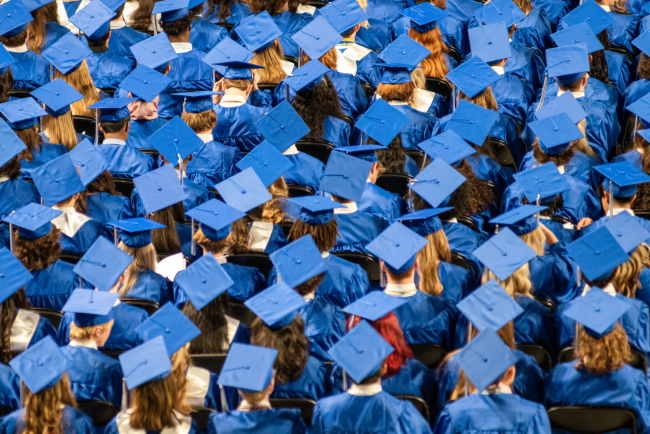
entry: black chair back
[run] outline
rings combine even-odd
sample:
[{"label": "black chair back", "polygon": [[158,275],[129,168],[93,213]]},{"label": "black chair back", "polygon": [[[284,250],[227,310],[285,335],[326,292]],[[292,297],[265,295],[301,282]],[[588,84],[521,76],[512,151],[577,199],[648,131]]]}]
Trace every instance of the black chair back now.
[{"label": "black chair back", "polygon": [[125,352],[127,350],[101,350],[100,352],[104,355],[113,359],[119,360],[119,355]]},{"label": "black chair back", "polygon": [[227,354],[194,354],[190,356],[193,364],[198,367],[206,369],[214,374],[219,375],[225,361]]},{"label": "black chair back", "polygon": [[375,94],[376,90],[371,84],[360,80],[361,86],[365,94],[368,99],[372,98]]},{"label": "black chair back", "polygon": [[[85,134],[93,138],[94,141],[95,133],[96,123],[95,119],[90,117],[73,115],[73,122],[76,133]],[[100,130],[98,133],[98,144],[103,142],[104,138],[103,134]]]},{"label": "black chair back", "polygon": [[192,419],[196,422],[201,432],[208,432],[208,425],[211,414],[218,413],[214,410],[209,408],[193,408],[191,414]]},{"label": "black chair back", "polygon": [[254,320],[258,317],[243,303],[239,300],[232,299],[229,301],[230,315],[231,317],[236,319],[249,328],[251,328]]},{"label": "black chair back", "polygon": [[287,222],[283,222],[279,223],[279,226],[281,226],[283,230],[283,232],[288,239],[289,235],[289,234],[293,226],[293,222],[289,222],[291,221]]},{"label": "black chair back", "polygon": [[435,344],[414,344],[409,346],[413,352],[414,358],[418,360],[430,369],[434,369],[438,367],[443,360],[447,356],[447,351],[439,345]]},{"label": "black chair back", "polygon": [[436,77],[426,77],[425,86],[426,90],[439,94],[444,97],[448,104],[451,102],[451,95],[452,89],[448,82],[440,78]]},{"label": "black chair back", "polygon": [[455,251],[451,251],[451,264],[459,266],[467,270],[470,270],[470,264],[467,258],[460,253]]},{"label": "black chair back", "polygon": [[557,308],[554,302],[544,297],[535,297],[535,301],[536,300],[543,305],[548,308],[554,313],[555,313]]},{"label": "black chair back", "polygon": [[10,89],[9,92],[9,96],[14,98],[21,99],[31,97],[31,91],[33,90],[23,89]]},{"label": "black chair back", "polygon": [[158,157],[160,156],[160,152],[154,149],[138,149],[138,151],[143,153],[144,154],[151,155],[154,160],[157,161]]},{"label": "black chair back", "polygon": [[550,371],[552,368],[552,359],[548,351],[542,347],[538,345],[528,344],[524,344],[520,345],[517,345],[517,349],[522,352],[534,358],[540,368],[546,371]]},{"label": "black chair back", "polygon": [[31,311],[47,319],[51,323],[54,328],[58,330],[61,321],[63,317],[63,312],[56,310],[44,308],[32,308]]},{"label": "black chair back", "polygon": [[94,427],[105,427],[118,413],[118,409],[111,403],[104,401],[79,401],[77,402],[79,410],[91,418]]},{"label": "black chair back", "polygon": [[395,398],[407,401],[413,404],[414,406],[427,422],[429,422],[430,416],[428,405],[426,403],[422,398],[411,395],[396,395]]},{"label": "black chair back", "polygon": [[118,89],[108,88],[103,88],[99,90],[107,94],[112,98],[117,90]]},{"label": "black chair back", "polygon": [[338,252],[332,254],[338,257],[360,266],[367,274],[370,282],[377,283],[380,281],[381,272],[378,260],[372,256],[364,253],[350,252]]},{"label": "black chair back", "polygon": [[61,261],[73,264],[77,264],[83,255],[79,254],[72,253],[66,252],[62,252],[59,257]]},{"label": "black chair back", "polygon": [[145,310],[149,315],[153,315],[160,306],[159,304],[149,300],[140,299],[136,298],[122,298],[121,301],[126,304],[132,306]]},{"label": "black chair back", "polygon": [[355,129],[354,128],[354,121],[349,115],[345,114],[343,114],[343,120],[345,120],[350,126],[351,130]]},{"label": "black chair back", "polygon": [[113,177],[114,184],[117,191],[122,195],[130,199],[133,189],[135,188],[133,180],[128,178],[121,178]]},{"label": "black chair back", "polygon": [[227,30],[229,34],[230,32],[234,26],[235,25],[231,23],[227,23],[226,22],[222,23],[212,23],[221,27],[227,28],[225,29]]},{"label": "black chair back", "polygon": [[460,223],[468,227],[474,231],[475,232],[480,233],[480,230],[477,223],[472,219],[470,217],[464,216],[458,216],[457,219],[458,223]]},{"label": "black chair back", "polygon": [[629,430],[634,434],[637,434],[637,422],[635,413],[629,409],[613,407],[596,407],[575,406],[571,407],[555,407],[548,410],[548,415],[552,430],[558,430],[583,434],[597,434],[616,431],[624,429]]},{"label": "black chair back", "polygon": [[618,46],[611,46],[607,49],[610,51],[625,55],[630,61],[633,65],[635,62],[635,58],[633,54],[633,53],[622,47]]},{"label": "black chair back", "polygon": [[408,185],[409,181],[413,178],[411,176],[403,173],[383,173],[377,178],[376,185],[380,187],[389,192],[397,194],[402,198],[406,197],[409,190]]},{"label": "black chair back", "polygon": [[634,210],[635,216],[648,220],[650,220],[650,210]]},{"label": "black chair back", "polygon": [[510,149],[506,143],[502,140],[491,137],[489,137],[490,143],[493,150],[496,162],[503,167],[507,167],[512,168],[516,173],[518,168],[515,162]]},{"label": "black chair back", "polygon": [[328,2],[314,1],[309,1],[307,5],[312,6],[318,9],[322,8],[323,7],[328,4]]},{"label": "black chair back", "polygon": [[230,255],[226,257],[227,262],[243,266],[253,267],[259,269],[267,280],[273,265],[269,258],[268,254],[259,252],[249,252],[251,253],[246,253]]},{"label": "black chair back", "polygon": [[410,149],[404,149],[406,155],[413,159],[418,166],[418,167],[421,171],[425,166],[428,157],[426,153],[420,150]]},{"label": "black chair back", "polygon": [[0,419],[5,416],[9,414],[14,411],[12,408],[8,407],[0,406]]},{"label": "black chair back", "polygon": [[269,83],[261,83],[257,85],[260,90],[268,90],[272,93],[274,92],[278,85],[279,84]]},{"label": "black chair back", "polygon": [[328,142],[321,141],[307,140],[300,140],[296,143],[296,147],[299,151],[311,156],[319,160],[326,165],[330,154],[335,147],[334,145]]},{"label": "black chair back", "polygon": [[297,59],[297,57],[285,55],[285,60],[294,64],[297,69],[299,65],[298,57]]},{"label": "black chair back", "polygon": [[457,64],[460,65],[461,65],[462,61],[462,59],[459,53],[456,48],[450,45],[446,45],[449,50],[449,56],[456,60]]},{"label": "black chair back", "polygon": [[311,426],[312,418],[313,413],[316,402],[312,400],[308,399],[296,398],[271,398],[270,403],[273,408],[297,408],[301,411],[301,415],[304,421],[307,426]]},{"label": "black chair back", "polygon": [[[630,348],[632,359],[628,363],[628,365],[639,370],[643,371],[647,378],[647,373],[648,365],[647,358],[645,354],[636,348],[631,346]],[[567,347],[561,350],[558,356],[558,364],[567,362],[571,361],[575,359],[575,354],[573,346]]]},{"label": "black chair back", "polygon": [[293,184],[288,184],[289,197],[294,197],[311,196],[315,194],[314,190],[309,187],[305,185]]}]

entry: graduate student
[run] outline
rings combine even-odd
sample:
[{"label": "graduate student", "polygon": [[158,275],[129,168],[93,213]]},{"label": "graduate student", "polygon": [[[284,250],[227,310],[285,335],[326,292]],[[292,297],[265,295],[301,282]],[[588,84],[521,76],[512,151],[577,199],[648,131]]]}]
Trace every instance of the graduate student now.
[{"label": "graduate student", "polygon": [[[629,151],[622,154],[612,159],[612,163],[623,162],[628,162],[645,173],[650,173],[650,164],[647,155],[650,155],[647,151],[650,145],[646,139],[650,131],[645,132],[642,118],[637,126],[637,132],[633,141],[633,148]],[[638,187],[635,200],[631,204],[633,209],[644,209],[650,197],[649,191],[649,186],[641,183]]]},{"label": "graduate student", "polygon": [[57,2],[53,0],[38,0],[34,1],[24,2],[26,7],[30,10],[31,15],[34,17],[34,21],[28,26],[30,33],[28,40],[28,45],[29,49],[37,54],[41,54],[41,51],[46,49],[55,41],[70,31],[70,30],[61,25],[57,10]]},{"label": "graduate student", "polygon": [[109,25],[111,33],[108,42],[108,47],[109,51],[119,56],[135,60],[134,55],[129,48],[151,37],[146,33],[140,32],[128,26],[125,20],[125,10],[126,0],[114,0],[109,2],[105,3],[115,14],[110,20]]},{"label": "graduate student", "polygon": [[225,28],[212,23],[202,16],[202,12],[207,2],[203,2],[190,9],[190,14],[192,17],[192,28],[190,32],[190,41],[195,49],[202,53],[207,53],[222,40],[228,36],[228,30]]}]

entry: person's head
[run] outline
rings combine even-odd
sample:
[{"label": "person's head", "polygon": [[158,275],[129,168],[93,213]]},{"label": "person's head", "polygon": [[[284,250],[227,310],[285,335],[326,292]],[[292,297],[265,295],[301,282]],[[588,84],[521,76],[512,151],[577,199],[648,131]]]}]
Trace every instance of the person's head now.
[{"label": "person's head", "polygon": [[226,95],[238,95],[247,98],[250,94],[252,90],[253,84],[252,80],[244,79],[224,79],[224,91]]},{"label": "person's head", "polygon": [[639,280],[640,274],[644,268],[650,266],[650,258],[648,244],[642,243],[629,255],[629,260],[617,267],[616,271],[612,274],[612,283],[618,293],[630,298],[635,298],[637,288],[641,288],[641,284]]},{"label": "person's head", "polygon": [[114,122],[100,121],[99,130],[103,133],[106,138],[117,138],[125,141],[128,137],[130,125],[130,117],[125,118]]},{"label": "person's head", "polygon": [[[605,214],[609,213],[610,204],[610,200],[609,181],[605,180],[604,182],[597,187],[596,192],[601,200],[601,204],[603,208]],[[618,197],[614,194],[613,201],[613,207],[616,209],[632,209],[632,205],[636,199],[637,195],[635,194],[629,197]]]},{"label": "person's head", "polygon": [[61,78],[84,96],[84,98],[71,104],[71,110],[72,114],[80,116],[95,117],[95,110],[86,108],[92,105],[99,101],[99,94],[87,66],[85,58],[78,67],[64,75],[60,71],[56,70],[55,79]]},{"label": "person's head", "polygon": [[384,376],[387,370],[387,360],[384,360],[378,370],[374,373],[365,378],[361,381],[357,383],[355,380],[350,377],[350,381],[355,384],[364,386],[367,385],[381,384],[381,380]]},{"label": "person's head", "polygon": [[153,8],[157,0],[141,0],[138,2],[138,6],[131,16],[131,20],[130,27],[135,30],[142,31],[148,31],[150,26],[152,26],[152,16]]},{"label": "person's head", "polygon": [[[323,65],[331,69],[336,70],[337,66],[338,57],[338,53],[336,47],[333,47],[318,59]],[[312,59],[308,56],[303,50],[301,60],[301,65],[305,65],[307,63]]]},{"label": "person's head", "polygon": [[241,395],[242,399],[248,403],[253,405],[262,403],[268,401],[271,394],[273,393],[276,379],[272,378],[268,386],[263,390],[259,392],[255,392],[245,391],[242,389],[238,389],[238,393]]},{"label": "person's head", "polygon": [[0,36],[0,42],[6,47],[13,48],[23,46],[26,42],[29,37],[29,27],[27,27],[22,31],[16,35],[8,36]]},{"label": "person's head", "polygon": [[202,225],[195,233],[193,240],[203,249],[204,253],[212,253],[213,255],[222,256],[233,243],[234,236],[230,230],[227,234],[221,234],[219,237],[214,235],[219,235],[220,231],[210,231],[210,238],[205,234]]},{"label": "person's head", "polygon": [[534,250],[537,255],[540,256],[544,255],[544,247],[546,240],[544,233],[539,225],[535,225],[538,226],[533,230],[524,234],[519,235],[519,238],[527,244],[530,248]]},{"label": "person's head", "polygon": [[416,85],[411,81],[406,83],[396,84],[389,84],[381,83],[377,88],[377,94],[386,101],[398,101],[408,103],[410,103],[416,94]]},{"label": "person's head", "polygon": [[593,374],[602,375],[621,368],[632,358],[628,338],[624,328],[620,324],[616,324],[613,331],[600,338],[596,338],[589,335],[581,324],[579,324],[577,338],[577,351],[578,361],[576,365],[576,369],[584,369]]},{"label": "person's head", "polygon": [[387,277],[387,282],[390,284],[405,284],[414,283],[415,272],[419,270],[419,263],[416,257],[415,260],[411,259],[405,266],[398,270],[394,269],[388,265],[382,260],[381,262],[381,270],[385,272]]},{"label": "person's head", "polygon": [[48,21],[59,23],[58,10],[57,2],[53,1],[30,12],[34,20],[28,24],[29,33],[28,44],[29,49],[37,54],[41,54],[41,50],[46,37],[45,23]]},{"label": "person's head", "polygon": [[30,309],[31,305],[27,299],[24,289],[22,287],[0,304],[0,361],[7,364],[12,358],[10,341],[11,339],[11,331],[16,315],[16,309]]},{"label": "person's head", "polygon": [[98,347],[103,347],[110,336],[111,331],[114,324],[114,319],[109,322],[104,324],[85,327],[78,327],[73,320],[70,325],[70,329],[69,336],[70,340],[74,340],[91,341],[97,344]]},{"label": "person's head", "polygon": [[[406,155],[402,144],[401,135],[400,133],[393,138],[386,150],[377,150],[375,153],[379,161],[379,165],[377,173],[377,176],[384,172],[393,173],[405,173]],[[375,140],[371,138],[368,139],[368,144],[376,144]]]},{"label": "person's head", "polygon": [[18,179],[20,175],[21,171],[21,165],[20,160],[24,154],[21,153],[7,162],[4,166],[0,167],[0,177],[6,177],[12,180]]},{"label": "person's head", "polygon": [[287,0],[252,0],[248,2],[248,4],[251,12],[258,14],[264,11],[268,11],[270,15],[274,15],[278,11],[287,3]]},{"label": "person's head", "polygon": [[68,374],[64,373],[56,384],[52,387],[33,393],[25,387],[25,396],[24,433],[39,433],[60,434],[64,434],[63,411],[64,406],[76,408],[76,401],[70,385]]},{"label": "person's head", "polygon": [[189,34],[191,30],[192,20],[192,14],[187,13],[189,14],[184,17],[174,21],[164,22],[162,20],[160,24],[162,29],[169,37],[176,38],[181,38],[185,37],[189,38]]},{"label": "person's head", "polygon": [[257,70],[260,76],[259,83],[266,83],[277,84],[281,82],[287,75],[282,66],[281,60],[284,60],[284,54],[282,48],[278,39],[275,39],[269,47],[258,50],[254,52],[254,57],[247,62],[258,65],[263,66],[266,68]]},{"label": "person's head", "polygon": [[451,252],[447,238],[443,230],[442,229],[424,236],[430,242],[417,253],[419,266],[418,272],[420,277],[419,288],[422,292],[433,295],[440,296],[444,289],[438,273],[438,269],[440,262],[445,262],[450,263],[451,259]]},{"label": "person's head", "polygon": [[62,251],[59,243],[60,231],[53,225],[50,232],[43,236],[36,238],[21,236],[18,229],[15,230],[13,235],[15,244],[13,253],[23,264],[30,271],[42,270],[48,267],[59,259]]},{"label": "person's head", "polygon": [[[465,387],[466,383],[469,384],[469,395],[477,393],[477,389],[472,382],[468,380],[466,382],[466,375],[464,371],[460,370],[457,384],[450,397],[449,402],[452,402],[462,398],[465,396]],[[504,375],[492,384],[488,386],[487,390],[492,389],[509,390],[514,381],[516,373],[516,368],[513,364],[504,374]]]},{"label": "person's head", "polygon": [[182,113],[181,117],[190,128],[197,134],[202,134],[211,133],[217,124],[217,116],[214,110],[211,109],[206,111],[198,113],[192,113],[185,111]]},{"label": "person's head", "polygon": [[309,224],[298,218],[293,225],[288,236],[288,240],[291,242],[299,239],[306,235],[310,235],[319,249],[322,253],[331,251],[336,246],[338,233],[338,224],[335,218],[323,224]]},{"label": "person's head", "polygon": [[14,86],[14,81],[12,72],[10,66],[7,66],[4,70],[0,69],[0,103],[4,103],[9,101],[9,92]]},{"label": "person's head", "polygon": [[650,80],[650,57],[642,52],[639,63],[637,69],[637,76],[639,80],[643,79]]},{"label": "person's head", "polygon": [[295,291],[299,293],[302,297],[315,293],[319,286],[322,282],[326,274],[325,272],[310,279],[294,288]]},{"label": "person's head", "polygon": [[225,315],[229,313],[228,297],[228,293],[224,292],[198,311],[189,300],[184,305],[182,311],[185,316],[201,331],[201,334],[191,341],[189,350],[190,354],[214,354],[225,353],[229,347],[228,336],[228,324]]},{"label": "person's head", "polygon": [[108,44],[111,36],[111,32],[110,28],[107,32],[100,36],[95,38],[87,38],[88,44],[90,49],[97,47],[108,47]]},{"label": "person's head", "polygon": [[125,252],[134,258],[133,262],[128,267],[125,272],[125,279],[119,291],[121,297],[128,297],[128,294],[135,284],[139,276],[140,271],[147,270],[155,271],[157,263],[157,254],[153,243],[147,245],[143,247],[129,247],[121,240],[118,247]]},{"label": "person's head", "polygon": [[504,280],[500,280],[496,275],[486,268],[481,280],[483,285],[492,279],[497,281],[506,291],[511,297],[523,296],[532,298],[531,292],[532,286],[530,279],[530,269],[528,263],[526,263]]},{"label": "person's head", "polygon": [[585,73],[578,79],[570,83],[566,84],[561,84],[558,80],[558,86],[560,91],[576,93],[580,92],[584,92],[587,84],[587,74]]},{"label": "person's head", "polygon": [[[425,77],[437,77],[446,80],[446,76],[449,71],[446,59],[442,54],[449,54],[449,50],[442,38],[442,35],[437,25],[434,28],[428,31],[421,33],[411,27],[408,36],[431,51],[431,52],[421,63]],[[439,1],[446,2],[444,0]]]},{"label": "person's head", "polygon": [[71,110],[59,116],[53,116],[50,114],[41,118],[42,119],[43,127],[45,133],[51,143],[56,143],[65,145],[69,152],[71,150],[77,145],[77,140]]},{"label": "person's head", "polygon": [[311,130],[305,137],[306,139],[321,140],[325,139],[324,122],[329,116],[343,119],[343,114],[338,94],[332,82],[328,76],[324,75],[321,81],[310,90],[304,90],[298,91],[294,99],[292,106]]},{"label": "person's head", "polygon": [[288,187],[283,177],[281,176],[268,187],[267,189],[273,199],[249,211],[247,214],[252,221],[261,221],[276,224],[286,220],[285,209],[285,201],[289,196]]},{"label": "person's head", "polygon": [[228,17],[233,16],[230,9],[236,2],[233,0],[208,0],[207,10],[206,17],[209,17],[216,12],[217,22],[221,23],[225,22]]},{"label": "person's head", "polygon": [[183,224],[185,219],[185,215],[182,201],[162,209],[152,214],[150,218],[154,221],[163,224],[166,228],[156,229],[152,230],[152,236],[153,244],[157,252],[162,253],[169,253],[174,254],[180,252],[181,246],[178,234],[175,225],[176,222]]},{"label": "person's head", "polygon": [[485,90],[470,98],[461,91],[459,91],[459,100],[463,99],[473,103],[481,107],[496,111],[498,111],[498,106],[490,85]]}]

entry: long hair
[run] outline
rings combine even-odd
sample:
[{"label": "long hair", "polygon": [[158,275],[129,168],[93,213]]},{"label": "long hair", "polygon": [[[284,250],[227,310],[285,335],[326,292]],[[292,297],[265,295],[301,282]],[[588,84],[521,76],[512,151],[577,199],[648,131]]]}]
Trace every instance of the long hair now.
[{"label": "long hair", "polygon": [[136,282],[140,271],[145,270],[149,270],[156,271],[157,257],[156,250],[153,243],[143,247],[135,248],[127,246],[122,242],[120,240],[118,247],[125,252],[134,258],[133,262],[128,266],[125,272],[125,279],[119,291],[121,298],[128,297],[128,292],[132,289]]},{"label": "long hair", "polygon": [[608,70],[608,66],[605,54],[605,50],[610,50],[610,44],[608,36],[608,30],[606,29],[597,35],[599,41],[603,45],[604,49],[591,53],[590,71],[589,76],[606,83],[610,81]]},{"label": "long hair", "polygon": [[304,138],[315,140],[321,140],[325,139],[324,122],[330,116],[343,119],[343,114],[338,93],[329,77],[324,75],[323,80],[312,89],[308,91],[302,90],[297,92],[292,105],[296,111],[311,130]]},{"label": "long hair", "polygon": [[442,35],[437,25],[435,28],[427,32],[421,33],[412,28],[409,29],[409,37],[422,45],[431,51],[431,52],[421,63],[425,77],[436,77],[448,81],[446,77],[449,71],[446,59],[443,54],[449,54],[449,49],[442,39]]},{"label": "long hair", "polygon": [[397,84],[388,84],[380,83],[377,89],[377,95],[388,102],[393,101],[398,101],[411,104],[416,94],[416,85],[411,81],[407,83]]},{"label": "long hair", "polygon": [[478,94],[471,98],[467,97],[462,91],[463,90],[459,91],[459,98],[466,100],[480,106],[494,111],[498,111],[498,106],[490,85],[484,91]]},{"label": "long hair", "polygon": [[317,246],[320,252],[329,252],[336,246],[338,233],[338,224],[336,218],[327,223],[319,225],[311,225],[298,218],[293,225],[287,238],[291,242],[299,239],[306,235],[310,235]]},{"label": "long hair", "polygon": [[[405,173],[406,155],[402,143],[401,136],[399,133],[390,143],[387,149],[377,150],[375,153],[379,161],[380,169],[380,173],[388,172],[389,173]],[[368,139],[368,144],[377,144],[372,138]]]},{"label": "long hair", "polygon": [[578,369],[585,368],[589,373],[600,375],[622,368],[626,363],[632,359],[628,337],[623,327],[617,323],[612,332],[600,338],[594,338],[588,335],[581,324],[578,324],[578,346],[577,351],[578,361],[575,367]]},{"label": "long hair", "polygon": [[289,197],[288,187],[282,176],[267,188],[272,197],[272,199],[248,212],[248,216],[254,221],[258,221],[269,222],[274,224],[278,224],[283,221],[287,220],[284,207],[285,200]]},{"label": "long hair", "polygon": [[419,288],[422,292],[433,295],[440,296],[444,289],[438,273],[438,267],[440,262],[445,262],[449,263],[451,260],[451,252],[447,238],[442,229],[425,237],[429,242],[425,247],[418,252],[417,257],[420,266],[418,270],[420,278]]},{"label": "long hair", "polygon": [[51,2],[31,12],[34,20],[28,24],[29,32],[28,48],[35,53],[40,55],[41,53],[42,46],[45,41],[46,34],[45,29],[45,23],[48,21],[59,23],[58,10],[57,2]]},{"label": "long hair", "polygon": [[167,226],[164,228],[152,230],[152,241],[156,251],[160,253],[169,253],[173,254],[181,252],[181,246],[178,234],[176,230],[175,223],[184,223],[184,209],[181,201],[175,204],[153,213],[150,218],[152,220]]},{"label": "long hair", "polygon": [[635,298],[636,290],[642,286],[639,280],[640,273],[646,268],[650,266],[650,257],[647,244],[641,243],[629,257],[629,260],[617,267],[612,276],[612,283],[618,293],[630,298]]},{"label": "long hair", "polygon": [[526,263],[505,280],[501,280],[487,268],[486,269],[482,277],[482,284],[484,284],[491,279],[496,280],[505,290],[511,297],[516,298],[516,296],[523,296],[533,298],[531,293],[532,285],[530,279],[530,273],[529,264]]},{"label": "long hair", "polygon": [[13,130],[16,134],[23,142],[27,147],[25,151],[25,160],[29,162],[33,161],[33,154],[40,152],[41,145],[43,144],[43,140],[37,131],[37,126],[32,127],[20,130]]},{"label": "long hair", "polygon": [[135,30],[140,31],[148,31],[153,22],[152,19],[152,14],[154,6],[157,1],[155,0],[139,0],[138,4],[138,8],[132,13],[131,17],[131,21],[129,26]]},{"label": "long hair", "polygon": [[229,312],[228,297],[228,293],[224,292],[198,311],[189,300],[186,302],[182,310],[185,315],[202,333],[191,341],[189,351],[192,354],[211,354],[226,353],[229,347],[227,322],[226,316]]},{"label": "long hair", "polygon": [[540,226],[534,230],[526,234],[520,236],[520,239],[526,243],[531,249],[533,249],[538,256],[543,256],[545,252],[544,251],[544,247],[546,238]]},{"label": "long hair", "polygon": [[513,0],[513,1],[527,16],[533,9],[533,5],[530,0]]},{"label": "long hair", "polygon": [[14,86],[14,80],[12,72],[10,67],[7,67],[6,71],[0,78],[0,103],[4,103],[9,101],[9,92]]},{"label": "long hair", "polygon": [[[338,53],[336,47],[332,48],[322,56],[318,60],[325,66],[333,70],[336,70],[338,61]],[[311,60],[309,56],[303,51],[301,58],[301,65],[305,65]]]},{"label": "long hair", "polygon": [[266,68],[257,70],[260,76],[260,83],[265,83],[278,84],[287,76],[280,61],[284,59],[284,54],[278,39],[276,39],[268,48],[254,52],[254,57],[249,60],[249,63],[263,66]]},{"label": "long hair", "polygon": [[81,192],[75,201],[74,207],[77,212],[84,214],[87,212],[87,197],[96,193],[107,193],[112,196],[122,196],[122,194],[117,191],[111,174],[108,170],[104,170],[97,178],[87,185],[85,190]]},{"label": "long hair", "polygon": [[71,111],[68,112],[56,117],[49,114],[42,117],[43,129],[50,142],[65,145],[68,151],[72,150],[77,144],[77,140]]},{"label": "long hair", "polygon": [[645,53],[641,52],[641,57],[637,69],[637,77],[639,80],[643,79],[650,80],[650,58]]},{"label": "long hair", "polygon": [[20,160],[22,157],[23,153],[20,154],[8,161],[7,163],[0,167],[0,177],[6,177],[12,180],[18,179],[21,173],[21,165]]},{"label": "long hair", "polygon": [[[78,68],[64,75],[60,71],[56,70],[55,78],[60,78],[70,85],[83,95],[83,99],[71,104],[71,109],[74,115],[91,117],[95,118],[96,110],[92,110],[85,108],[94,104],[99,101],[99,94],[87,67],[86,58],[81,63]],[[95,134],[93,132],[89,134]]]},{"label": "long hair", "polygon": [[[650,174],[650,144],[642,137],[637,133],[634,140],[634,148],[642,151],[641,163],[642,167],[641,168],[646,174]],[[638,184],[638,189],[637,196],[632,205],[634,209],[650,209],[650,185],[646,183]],[[640,121],[637,126],[637,131],[645,129]]]},{"label": "long hair", "polygon": [[557,167],[566,165],[572,159],[575,154],[576,149],[573,143],[566,149],[558,154],[554,155],[550,155],[545,153],[541,148],[539,144],[539,138],[536,138],[533,144],[533,155],[537,164],[542,165],[551,162],[555,163]]},{"label": "long hair", "polygon": [[208,0],[207,11],[205,15],[207,17],[211,16],[215,11],[218,6],[217,20],[220,24],[226,22],[226,19],[232,15],[230,10],[231,6],[235,4],[235,0]]},{"label": "long hair", "polygon": [[48,389],[40,391],[34,394],[27,389],[26,392],[26,400],[24,420],[25,424],[25,428],[22,434],[63,434],[64,430],[63,423],[63,406],[68,406],[76,409],[76,400],[72,392],[68,375],[64,373],[56,384],[52,387]]},{"label": "long hair", "polygon": [[285,0],[249,0],[248,2],[251,13],[260,13],[264,11],[268,11],[271,16],[275,15],[278,10],[283,6]]},{"label": "long hair", "polygon": [[15,243],[14,250],[14,254],[28,270],[33,271],[45,269],[55,262],[59,259],[62,251],[59,241],[60,233],[59,229],[52,225],[52,230],[46,235],[34,240],[27,239],[20,236],[16,229],[13,234]]},{"label": "long hair", "polygon": [[21,288],[0,304],[0,357],[5,364],[11,360],[12,356],[10,350],[10,346],[11,330],[15,320],[16,314],[16,309],[30,309],[31,306],[27,299],[23,288]]}]

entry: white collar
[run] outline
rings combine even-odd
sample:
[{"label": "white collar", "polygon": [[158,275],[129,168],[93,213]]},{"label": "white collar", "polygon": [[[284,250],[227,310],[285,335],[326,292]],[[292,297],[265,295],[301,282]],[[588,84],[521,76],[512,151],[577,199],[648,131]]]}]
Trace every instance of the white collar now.
[{"label": "white collar", "polygon": [[120,29],[127,26],[123,19],[122,20],[116,21],[111,21],[110,24],[110,28],[111,30],[116,29]]},{"label": "white collar", "polygon": [[[161,430],[159,434],[189,434],[192,427],[192,419],[190,416],[186,416],[176,410],[172,410],[176,421],[176,425],[172,427],[166,427]],[[115,417],[118,434],[146,434],[146,430],[132,428],[130,422],[130,417],[134,409],[127,409],[126,411],[122,411]]]},{"label": "white collar", "polygon": [[91,220],[91,218],[83,214],[79,213],[72,207],[62,207],[52,206],[52,209],[63,211],[64,213],[51,220],[51,223],[65,235],[71,238],[75,236],[78,231],[87,221]]},{"label": "white collar", "polygon": [[299,152],[296,146],[293,144],[282,153],[284,155],[295,155],[299,153]]},{"label": "white collar", "polygon": [[39,323],[40,317],[38,314],[22,309],[18,309],[18,312],[14,320],[10,333],[10,351],[17,352],[25,351],[29,345]]},{"label": "white collar", "polygon": [[616,215],[617,215],[625,211],[626,211],[633,216],[635,216],[635,214],[633,210],[629,209],[614,208],[613,210],[613,214]]},{"label": "white collar", "polygon": [[340,204],[345,206],[345,208],[338,208],[334,209],[334,214],[348,214],[356,212],[358,209],[356,202],[351,202],[349,203],[341,203],[343,204]]},{"label": "white collar", "polygon": [[71,339],[69,343],[70,347],[80,347],[91,348],[97,350],[98,350],[98,346],[96,342],[89,340],[83,340]]},{"label": "white collar", "polygon": [[382,392],[382,388],[381,384],[360,385],[352,383],[350,388],[347,391],[348,394],[356,396],[372,396]]},{"label": "white collar", "polygon": [[605,11],[610,12],[611,12],[611,10],[610,6],[606,5],[600,5],[602,9],[603,8]]},{"label": "white collar", "polygon": [[225,314],[225,318],[227,323],[227,333],[228,343],[231,344],[239,327],[240,323],[240,321],[231,317]]},{"label": "white collar", "polygon": [[[577,98],[581,98],[585,96],[585,93],[583,92],[571,92],[572,95],[577,99]],[[557,94],[558,97],[563,95],[566,91],[563,91],[559,90]]]},{"label": "white collar", "polygon": [[109,139],[105,139],[102,144],[109,145],[126,145],[126,142],[122,140],[118,139],[110,138]]},{"label": "white collar", "polygon": [[205,143],[207,143],[213,141],[213,137],[211,133],[206,133],[208,134],[197,134],[198,137]]},{"label": "white collar", "polygon": [[303,295],[303,299],[307,302],[309,302],[315,299],[315,294],[313,293],[311,293],[304,296]]},{"label": "white collar", "polygon": [[235,107],[240,106],[246,104],[246,99],[243,97],[239,95],[224,95],[219,105],[224,105],[227,107]]},{"label": "white collar", "polygon": [[433,92],[418,88],[416,91],[414,101],[414,108],[419,111],[423,113],[427,113],[435,97],[435,93]]},{"label": "white collar", "polygon": [[[616,296],[617,293],[612,283],[609,283],[609,284],[604,287],[606,288],[602,288],[603,291],[608,294],[612,296]],[[582,294],[583,297],[585,295],[590,291],[591,287],[587,284],[585,282],[584,288]]]},{"label": "white collar", "polygon": [[408,104],[409,103],[396,100],[390,100],[392,101],[387,101],[389,105],[393,106],[408,105]]},{"label": "white collar", "polygon": [[10,180],[10,177],[8,176],[4,176],[0,177],[0,183],[6,182],[6,181]]},{"label": "white collar", "polygon": [[264,252],[266,249],[273,233],[274,225],[269,222],[263,222],[257,221],[252,223],[249,230],[248,239],[249,250],[260,252]]},{"label": "white collar", "polygon": [[24,44],[16,47],[11,47],[5,46],[6,50],[10,52],[21,53],[23,53],[27,51],[28,50],[27,43]]},{"label": "white collar", "polygon": [[184,53],[192,51],[192,43],[186,42],[177,42],[175,43],[171,43],[172,46],[174,50],[177,54]]},{"label": "white collar", "polygon": [[301,4],[297,7],[296,12],[297,14],[306,13],[313,15],[316,9],[315,7],[307,5],[303,5]]},{"label": "white collar", "polygon": [[400,285],[388,283],[383,291],[387,294],[397,297],[409,297],[415,295],[417,289],[414,283]]},{"label": "white collar", "polygon": [[[180,180],[180,175],[181,173],[180,168],[176,168],[173,170],[175,170],[177,177],[179,177]],[[183,172],[183,178],[187,178],[187,173],[185,172]]]},{"label": "white collar", "polygon": [[458,223],[457,217],[456,219],[455,217],[447,220],[445,220],[445,222],[450,223]]},{"label": "white collar", "polygon": [[221,265],[227,263],[227,258],[224,256],[218,256],[218,257],[213,254],[212,254],[215,260]]},{"label": "white collar", "polygon": [[291,62],[283,60],[280,60],[281,65],[285,73],[285,74],[290,75],[293,73],[295,65]]},{"label": "white collar", "polygon": [[321,255],[323,259],[324,259],[330,256],[330,253],[328,252],[321,252]]},{"label": "white collar", "polygon": [[491,66],[491,69],[499,75],[504,75],[505,71],[504,72],[504,67],[500,66]]},{"label": "white collar", "polygon": [[[337,60],[337,66],[336,70],[343,73],[347,73],[355,76],[357,72],[357,61],[361,60],[369,54],[372,50],[354,43],[342,43],[336,46]],[[343,52],[339,51],[341,50],[346,50]]]}]

